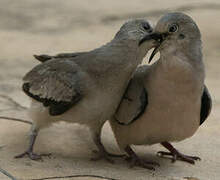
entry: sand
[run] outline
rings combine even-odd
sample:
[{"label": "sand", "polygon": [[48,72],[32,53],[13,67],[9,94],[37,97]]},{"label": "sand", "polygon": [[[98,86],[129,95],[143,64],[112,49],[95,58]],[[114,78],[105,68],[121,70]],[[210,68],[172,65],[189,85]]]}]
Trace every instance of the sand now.
[{"label": "sand", "polygon": [[[26,114],[26,109],[31,101],[21,92],[21,77],[31,68],[38,63],[31,55],[36,54],[54,54],[61,52],[86,51],[97,47],[109,41],[125,20],[132,18],[141,17],[149,19],[154,25],[159,17],[168,11],[182,11],[192,16],[199,26],[202,33],[204,58],[206,69],[206,83],[209,88],[213,98],[213,107],[212,114],[193,137],[174,145],[184,153],[201,156],[202,160],[193,165],[182,162],[171,163],[169,159],[162,159],[156,156],[156,152],[163,149],[160,145],[135,147],[136,152],[142,157],[159,162],[161,166],[154,172],[137,167],[130,169],[125,161],[116,158],[114,165],[104,161],[93,162],[89,160],[93,156],[92,152],[95,148],[87,128],[76,125],[61,123],[41,131],[36,143],[35,151],[39,153],[52,153],[51,158],[45,157],[43,161],[32,161],[27,158],[17,159],[12,158],[27,147],[30,124],[0,119],[0,167],[20,180],[43,179],[50,177],[58,177],[55,179],[97,180],[102,177],[86,177],[86,175],[100,176],[113,179],[132,180],[162,180],[166,179],[173,180],[178,180],[188,177],[201,180],[220,180],[220,125],[219,121],[220,115],[220,93],[219,74],[220,64],[219,60],[220,54],[220,4],[218,0],[210,1],[206,0],[180,1],[138,0],[134,1],[80,0],[69,1],[21,0],[17,1],[9,0],[1,0],[0,7],[0,116],[5,116],[30,120]],[[119,153],[119,151],[108,123],[105,123],[102,139],[108,150],[115,153]],[[5,98],[6,95],[24,107],[18,105]],[[0,180],[10,179],[0,172]],[[85,177],[74,177],[82,174]]]}]

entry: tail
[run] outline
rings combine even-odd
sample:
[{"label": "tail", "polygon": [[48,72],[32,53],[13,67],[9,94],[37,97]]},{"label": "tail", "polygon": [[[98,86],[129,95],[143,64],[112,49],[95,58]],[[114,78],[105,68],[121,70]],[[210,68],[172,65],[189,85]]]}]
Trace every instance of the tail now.
[{"label": "tail", "polygon": [[43,63],[44,62],[45,62],[53,58],[53,56],[45,55],[33,55],[35,59],[36,59]]}]

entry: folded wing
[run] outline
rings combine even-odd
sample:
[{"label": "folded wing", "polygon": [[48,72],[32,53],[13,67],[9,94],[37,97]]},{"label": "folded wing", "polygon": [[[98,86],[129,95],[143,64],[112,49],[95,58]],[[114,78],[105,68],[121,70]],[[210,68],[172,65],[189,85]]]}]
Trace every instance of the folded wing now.
[{"label": "folded wing", "polygon": [[83,95],[83,72],[81,72],[79,67],[73,61],[66,59],[58,59],[56,60],[48,61],[39,65],[34,68],[24,76],[23,81],[24,81],[23,88],[24,92],[29,96],[39,102],[43,103],[44,106],[49,108],[50,115],[59,115],[65,112],[70,109],[73,105],[82,99]]},{"label": "folded wing", "polygon": [[135,76],[131,79],[119,106],[115,114],[115,118],[118,122],[120,124],[124,125],[128,125],[135,121],[137,119],[143,114],[147,107],[148,103],[148,97],[147,90],[144,86],[142,81],[140,77],[143,77],[143,73],[141,72],[147,72],[146,68],[148,67],[146,66],[142,66],[136,71]]}]

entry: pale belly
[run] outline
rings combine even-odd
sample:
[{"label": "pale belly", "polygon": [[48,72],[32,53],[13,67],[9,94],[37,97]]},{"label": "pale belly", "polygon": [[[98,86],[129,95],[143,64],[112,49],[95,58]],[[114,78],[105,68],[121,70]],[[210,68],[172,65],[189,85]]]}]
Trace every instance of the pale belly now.
[{"label": "pale belly", "polygon": [[100,93],[97,92],[97,94],[93,93],[91,97],[87,97],[83,99],[75,105],[69,110],[61,115],[55,116],[51,116],[48,111],[48,108],[44,107],[43,104],[38,102],[34,100],[32,100],[31,106],[29,110],[29,114],[34,123],[37,127],[42,128],[46,127],[53,123],[61,121],[63,121],[71,123],[77,123],[91,127],[101,126],[106,120],[110,119],[110,118],[115,111],[120,101],[120,97],[111,98],[110,99],[108,94],[104,94]]},{"label": "pale belly", "polygon": [[[137,121],[134,125],[130,127],[132,132],[136,128],[138,132],[137,138],[136,136],[129,138],[134,141],[129,143],[134,144],[152,144],[159,143],[165,141],[180,141],[190,137],[195,133],[199,126],[200,116],[200,107],[199,102],[197,103],[187,104],[187,106],[183,105],[178,105],[172,104],[168,105],[163,108],[158,108],[154,106],[154,108],[149,107],[145,113]],[[132,136],[132,133],[129,134]]]}]

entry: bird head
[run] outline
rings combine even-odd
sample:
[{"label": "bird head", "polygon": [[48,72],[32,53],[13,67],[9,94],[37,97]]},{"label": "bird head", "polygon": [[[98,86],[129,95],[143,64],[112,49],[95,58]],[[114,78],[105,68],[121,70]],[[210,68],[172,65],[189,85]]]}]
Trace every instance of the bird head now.
[{"label": "bird head", "polygon": [[[152,48],[157,44],[156,37],[155,39],[151,38],[145,38],[145,40],[143,42],[142,39],[147,36],[153,32],[153,29],[149,22],[143,19],[134,19],[136,20],[131,20],[123,24],[119,31],[117,33],[114,39],[121,40],[119,41],[123,42],[128,45],[131,44],[137,47],[138,48],[142,48],[145,53]],[[147,40],[147,44],[146,42]]]},{"label": "bird head", "polygon": [[[156,39],[160,42],[158,44],[155,48],[150,57],[149,62],[153,59],[154,55],[159,51],[164,54],[168,53],[172,53],[175,54],[178,50],[182,53],[187,53],[190,55],[189,53],[196,49],[197,46],[200,50],[201,44],[201,35],[198,27],[191,17],[185,14],[177,12],[173,13],[169,13],[163,16],[157,23],[153,33],[151,35],[152,38],[157,37]],[[145,39],[149,39],[149,36],[146,36]]]}]

